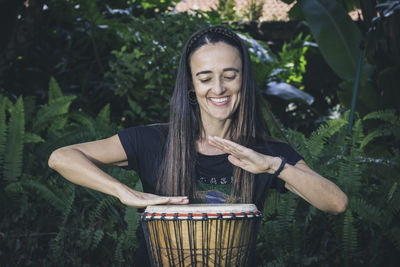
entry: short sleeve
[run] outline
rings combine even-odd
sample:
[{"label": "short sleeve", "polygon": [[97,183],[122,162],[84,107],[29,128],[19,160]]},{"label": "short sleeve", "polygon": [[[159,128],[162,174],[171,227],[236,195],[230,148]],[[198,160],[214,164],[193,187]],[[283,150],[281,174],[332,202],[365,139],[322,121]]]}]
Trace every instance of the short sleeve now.
[{"label": "short sleeve", "polygon": [[163,155],[163,151],[165,143],[165,138],[167,130],[167,125],[158,124],[157,125],[133,127],[118,131],[119,138],[127,156],[128,164],[126,168],[137,172],[142,182],[144,192],[154,193],[156,187],[159,168]]},{"label": "short sleeve", "polygon": [[[268,193],[271,188],[276,189],[279,193],[284,193],[288,191],[285,187],[285,182],[281,179],[277,177],[273,177],[273,175],[268,173],[264,173],[255,175],[255,195],[254,199],[257,206],[262,209],[264,201]],[[288,164],[294,165],[303,158],[300,154],[287,144],[282,142],[270,142],[266,145],[258,146],[256,149],[257,151],[266,155],[275,156],[281,156],[286,158]]]},{"label": "short sleeve", "polygon": [[[269,144],[269,148],[271,151],[271,155],[274,156],[281,156],[285,158],[286,158],[288,164],[293,165],[294,165],[299,161],[303,159],[303,157],[295,150],[289,145],[285,143],[281,142],[272,142]],[[283,193],[287,192],[287,189],[285,187],[285,182],[281,179],[277,177],[275,178],[274,178],[272,182],[271,187],[277,190],[278,192]]]},{"label": "short sleeve", "polygon": [[128,161],[128,165],[127,168],[132,170],[139,171],[156,160],[158,158],[160,158],[162,153],[165,142],[165,137],[167,126],[156,124],[158,125],[147,126],[143,126],[133,127],[118,131],[118,135],[122,145],[126,153]]}]

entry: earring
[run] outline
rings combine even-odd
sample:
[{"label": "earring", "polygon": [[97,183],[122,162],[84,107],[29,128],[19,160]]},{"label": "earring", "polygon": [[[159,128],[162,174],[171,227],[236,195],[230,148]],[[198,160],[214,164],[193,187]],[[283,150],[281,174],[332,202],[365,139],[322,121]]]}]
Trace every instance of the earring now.
[{"label": "earring", "polygon": [[196,95],[194,91],[190,90],[189,92],[188,90],[188,98],[189,102],[191,105],[195,105],[197,104],[197,100]]}]

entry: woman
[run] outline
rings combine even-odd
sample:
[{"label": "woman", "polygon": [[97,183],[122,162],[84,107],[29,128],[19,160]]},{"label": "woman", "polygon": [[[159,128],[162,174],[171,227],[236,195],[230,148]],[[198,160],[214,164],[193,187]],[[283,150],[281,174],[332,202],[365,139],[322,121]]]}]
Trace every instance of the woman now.
[{"label": "woman", "polygon": [[[251,68],[251,64],[247,48],[238,36],[229,29],[219,26],[212,26],[201,30],[192,35],[184,47],[178,71],[175,88],[171,101],[170,120],[168,124],[128,128],[107,139],[64,147],[53,152],[49,160],[49,166],[54,169],[71,182],[117,197],[123,204],[139,208],[159,204],[184,204],[196,202],[218,203],[233,202],[255,203],[260,210],[269,189],[274,188],[282,192],[287,189],[301,197],[319,209],[335,214],[342,212],[346,209],[347,197],[338,187],[309,168],[299,154],[286,144],[274,141],[267,135],[267,131],[257,107],[256,90]],[[144,192],[136,192],[99,169],[101,165],[126,166],[137,171],[141,179]]]}]

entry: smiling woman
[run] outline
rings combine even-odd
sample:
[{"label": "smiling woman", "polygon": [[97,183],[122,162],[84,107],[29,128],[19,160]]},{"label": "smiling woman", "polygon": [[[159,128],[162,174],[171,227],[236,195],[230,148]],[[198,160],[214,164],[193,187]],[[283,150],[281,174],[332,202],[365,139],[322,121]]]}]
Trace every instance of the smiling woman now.
[{"label": "smiling woman", "polygon": [[[283,193],[288,189],[321,210],[336,214],[345,211],[347,203],[347,197],[338,187],[309,168],[298,153],[288,145],[269,137],[266,125],[258,109],[255,84],[252,72],[249,54],[245,45],[233,31],[221,26],[211,26],[194,33],[187,42],[183,50],[171,103],[169,124],[134,127],[119,131],[118,134],[106,139],[61,148],[53,152],[49,160],[49,165],[70,181],[117,197],[123,203],[130,206],[142,208],[150,205],[165,204],[208,203],[254,203],[261,211],[264,200],[272,187]],[[143,185],[143,192],[134,191],[100,169],[101,165],[125,166],[138,172]],[[136,262],[137,266],[148,266],[147,257],[142,256],[147,253],[143,242],[137,254]]]},{"label": "smiling woman", "polygon": [[[240,93],[242,77],[242,66],[240,52],[235,48],[223,42],[205,45],[195,51],[191,57],[190,64],[192,75],[193,86],[199,106],[203,125],[229,124],[231,116],[237,108],[240,98]],[[214,134],[206,133],[206,136]]]}]

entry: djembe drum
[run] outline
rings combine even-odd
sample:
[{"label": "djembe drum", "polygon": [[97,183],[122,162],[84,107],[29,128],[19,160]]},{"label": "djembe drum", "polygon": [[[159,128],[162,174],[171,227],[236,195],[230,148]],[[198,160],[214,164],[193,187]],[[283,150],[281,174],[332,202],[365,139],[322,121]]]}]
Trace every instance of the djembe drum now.
[{"label": "djembe drum", "polygon": [[144,230],[148,250],[153,267],[158,266],[248,266],[254,247],[261,215],[254,204],[231,204],[227,205],[221,204],[193,204],[191,205],[183,205],[149,206],[141,216],[142,225]]}]

